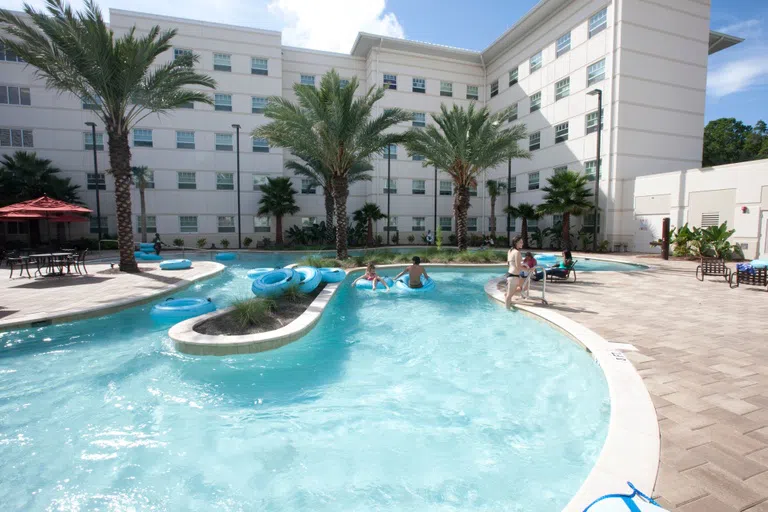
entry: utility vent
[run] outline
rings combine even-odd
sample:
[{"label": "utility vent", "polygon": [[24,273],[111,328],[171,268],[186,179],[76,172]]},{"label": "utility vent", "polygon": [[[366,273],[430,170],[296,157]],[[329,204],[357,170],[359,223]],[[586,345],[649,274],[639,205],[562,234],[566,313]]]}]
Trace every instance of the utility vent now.
[{"label": "utility vent", "polygon": [[702,213],[701,226],[703,228],[714,226],[720,226],[719,217],[719,213]]}]

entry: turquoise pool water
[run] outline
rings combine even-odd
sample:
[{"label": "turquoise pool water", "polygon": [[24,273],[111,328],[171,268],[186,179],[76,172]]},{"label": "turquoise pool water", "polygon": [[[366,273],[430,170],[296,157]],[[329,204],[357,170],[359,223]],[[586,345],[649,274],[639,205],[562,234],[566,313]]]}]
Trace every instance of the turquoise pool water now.
[{"label": "turquoise pool water", "polygon": [[[185,356],[174,351],[164,326],[149,319],[150,304],[96,319],[0,334],[0,502],[5,510],[157,510],[466,511],[470,510],[559,511],[576,492],[593,465],[605,439],[610,409],[603,373],[586,352],[552,328],[520,314],[508,313],[485,297],[482,286],[497,271],[434,270],[437,291],[420,296],[354,290],[345,283],[314,330],[299,341],[267,353],[222,358]],[[220,307],[250,292],[246,271],[253,266],[236,262],[221,276],[196,285],[175,296],[211,297]]]}]

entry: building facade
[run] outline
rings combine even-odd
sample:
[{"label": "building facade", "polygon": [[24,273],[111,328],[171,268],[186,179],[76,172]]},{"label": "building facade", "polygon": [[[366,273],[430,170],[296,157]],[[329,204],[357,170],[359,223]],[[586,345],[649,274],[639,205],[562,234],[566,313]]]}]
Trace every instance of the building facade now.
[{"label": "building facade", "polygon": [[[289,153],[250,136],[251,130],[267,122],[262,111],[270,96],[294,98],[293,84],[317,84],[324,73],[335,68],[343,78],[357,77],[361,91],[373,86],[388,88],[377,108],[398,107],[414,112],[413,120],[396,129],[428,125],[441,104],[467,106],[474,101],[495,111],[511,106],[518,108],[515,123],[524,123],[530,136],[520,143],[532,152],[531,160],[517,160],[488,171],[479,179],[469,214],[469,232],[486,233],[490,227],[490,204],[485,185],[487,178],[506,182],[511,171],[511,204],[541,202],[546,179],[563,167],[595,177],[597,136],[602,136],[599,237],[633,245],[636,233],[633,207],[635,177],[701,166],[707,55],[737,43],[739,39],[709,31],[709,0],[543,0],[484,51],[478,52],[360,33],[349,55],[282,46],[281,33],[111,9],[110,26],[119,35],[135,26],[142,33],[155,25],[179,30],[164,61],[189,50],[201,57],[195,67],[217,80],[213,106],[198,103],[164,116],[149,116],[139,123],[131,135],[132,165],[148,165],[154,175],[146,195],[149,232],[159,232],[165,239],[182,237],[189,246],[200,237],[217,244],[225,237],[236,246],[238,185],[235,171],[238,142],[241,162],[240,183],[242,237],[274,239],[275,220],[258,216],[259,185],[268,177],[291,176],[301,212],[284,220],[285,228],[324,220],[323,193],[282,167]],[[97,128],[96,144],[99,177],[93,175],[92,139],[85,122],[100,122],[80,98],[47,90],[31,69],[4,51],[0,60],[0,85],[7,87],[6,104],[0,104],[0,153],[29,149],[50,160],[79,186],[84,202],[94,208],[96,187],[100,187],[103,233],[116,232],[113,183],[109,174],[105,135]],[[389,195],[390,222],[402,243],[440,225],[444,232],[455,229],[451,178],[399,147],[373,160],[373,180],[351,186],[348,207],[350,213],[367,201],[376,202],[386,214]],[[496,201],[497,232],[507,230],[506,193]],[[72,226],[72,236],[95,235],[98,231],[95,217],[89,226]],[[602,93],[603,125],[597,126],[597,96],[587,94],[597,88]],[[134,231],[138,233],[139,193],[134,194]],[[559,220],[550,216],[537,222],[541,229]],[[512,218],[510,233],[519,232],[520,221]],[[383,233],[387,221],[378,221],[377,232]],[[14,87],[19,101],[10,101]],[[242,127],[237,139],[233,124]]]}]

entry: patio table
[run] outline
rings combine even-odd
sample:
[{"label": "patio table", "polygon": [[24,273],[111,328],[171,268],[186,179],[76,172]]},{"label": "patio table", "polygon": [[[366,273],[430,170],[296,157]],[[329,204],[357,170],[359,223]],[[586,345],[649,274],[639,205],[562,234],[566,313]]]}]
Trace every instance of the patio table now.
[{"label": "patio table", "polygon": [[[37,264],[37,270],[35,274],[43,275],[43,266],[47,267],[48,272],[45,276],[64,275],[63,269],[66,264],[67,268],[67,272],[69,272],[69,266],[65,260],[72,254],[65,252],[58,252],[56,253],[49,253],[31,254],[28,259],[34,259]],[[54,271],[58,267],[58,272]]]}]

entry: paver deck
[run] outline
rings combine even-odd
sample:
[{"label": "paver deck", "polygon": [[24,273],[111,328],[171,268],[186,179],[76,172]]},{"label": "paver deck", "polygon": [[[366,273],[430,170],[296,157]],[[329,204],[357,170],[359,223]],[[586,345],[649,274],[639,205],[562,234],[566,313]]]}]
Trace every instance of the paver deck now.
[{"label": "paver deck", "polygon": [[703,512],[768,511],[768,330],[766,326],[768,295],[764,288],[748,287],[730,288],[722,278],[707,278],[703,283],[694,278],[696,263],[625,257],[626,261],[660,266],[656,271],[625,273],[606,272],[578,273],[577,283],[555,283],[547,286],[547,298],[552,308],[594,330],[609,341],[633,344],[639,352],[626,352],[642,376],[656,407],[661,433],[661,454],[660,469],[654,494],[662,505],[670,510]]},{"label": "paver deck", "polygon": [[225,267],[218,263],[207,261],[195,261],[191,269],[176,271],[161,271],[156,263],[143,263],[139,265],[143,271],[137,274],[120,273],[111,269],[109,264],[103,263],[88,264],[88,275],[51,277],[33,279],[19,278],[8,279],[9,271],[5,269],[0,274],[0,330],[51,319],[66,321],[83,314],[106,314],[131,304],[146,301],[222,271]]}]

